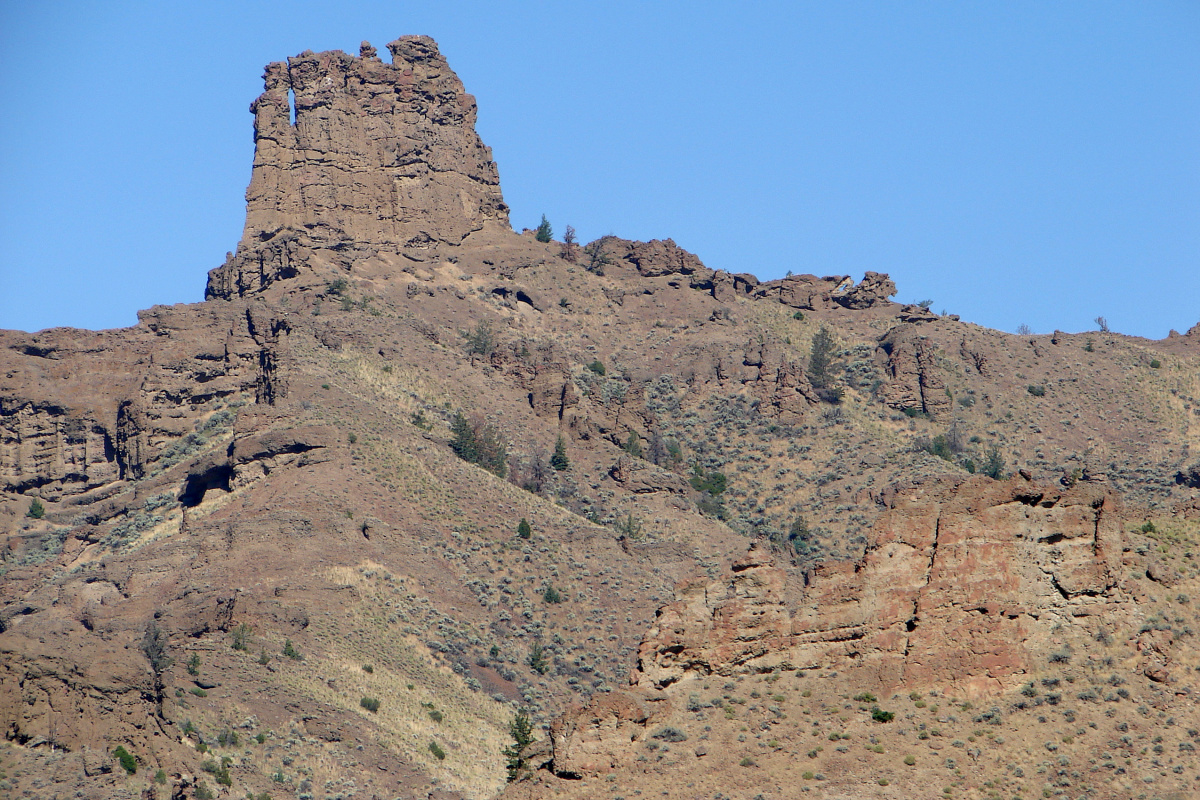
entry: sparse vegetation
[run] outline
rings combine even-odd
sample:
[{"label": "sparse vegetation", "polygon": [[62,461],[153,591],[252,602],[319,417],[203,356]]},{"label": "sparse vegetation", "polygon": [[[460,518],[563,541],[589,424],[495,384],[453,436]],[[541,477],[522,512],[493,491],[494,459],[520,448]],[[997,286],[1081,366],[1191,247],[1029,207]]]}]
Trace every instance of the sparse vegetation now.
[{"label": "sparse vegetation", "polygon": [[507,442],[497,426],[480,420],[470,421],[461,412],[457,412],[452,420],[450,448],[462,460],[475,464],[502,478],[507,474],[508,460]]},{"label": "sparse vegetation", "polygon": [[137,769],[137,762],[134,756],[127,751],[123,745],[119,745],[114,751],[113,755],[127,774],[132,775],[136,773]]}]

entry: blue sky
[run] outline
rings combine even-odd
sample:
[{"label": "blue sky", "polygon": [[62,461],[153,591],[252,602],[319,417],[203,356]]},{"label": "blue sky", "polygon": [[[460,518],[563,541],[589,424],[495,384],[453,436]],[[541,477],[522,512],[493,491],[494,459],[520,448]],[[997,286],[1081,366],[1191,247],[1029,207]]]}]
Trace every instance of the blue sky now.
[{"label": "blue sky", "polygon": [[1115,331],[1159,338],[1200,321],[1200,2],[1181,2],[479,3],[361,2],[346,10],[329,3],[28,3],[0,2],[0,327],[33,330],[56,325],[99,328],[133,324],[139,307],[201,300],[206,271],[219,265],[240,236],[253,144],[249,103],[261,90],[261,67],[306,49],[355,51],[363,38],[379,46],[405,33],[431,34],[479,103],[479,132],[494,151],[515,228],[534,227],[544,212],[559,231],[569,222],[585,241],[607,233],[642,239],[671,237],[712,266],[772,278],[790,271],[861,276],[866,269],[891,273],[901,300],[933,299],[933,308],[1003,330],[1087,330],[1101,314]]}]

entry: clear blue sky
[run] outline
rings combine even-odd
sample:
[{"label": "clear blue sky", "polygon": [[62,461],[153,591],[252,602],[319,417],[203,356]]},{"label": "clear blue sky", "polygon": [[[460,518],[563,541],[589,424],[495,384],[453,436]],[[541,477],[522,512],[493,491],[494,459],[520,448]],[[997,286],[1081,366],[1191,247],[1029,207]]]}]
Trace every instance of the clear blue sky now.
[{"label": "clear blue sky", "polygon": [[930,298],[934,307],[998,329],[1085,330],[1099,314],[1117,331],[1158,338],[1200,322],[1200,2],[1008,2],[509,3],[313,2],[0,2],[0,327],[33,330],[56,325],[98,328],[132,324],[139,307],[201,299],[205,276],[239,240],[252,153],[251,101],[261,90],[261,67],[306,49],[356,51],[363,38],[379,47],[402,34],[431,34],[480,104],[479,131],[495,153],[514,228],[533,227],[545,212],[559,232],[569,222],[585,241],[607,233],[642,239],[672,237],[713,267],[776,278],[788,271],[855,275],[871,270],[890,272],[906,302]]}]

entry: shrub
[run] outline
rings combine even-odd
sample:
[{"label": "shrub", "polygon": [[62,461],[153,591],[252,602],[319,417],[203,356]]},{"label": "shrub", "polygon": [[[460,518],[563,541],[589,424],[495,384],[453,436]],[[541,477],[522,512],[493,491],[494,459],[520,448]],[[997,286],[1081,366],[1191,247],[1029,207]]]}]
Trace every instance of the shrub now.
[{"label": "shrub", "polygon": [[202,782],[197,784],[195,791],[195,796],[196,800],[214,800],[214,796],[211,790]]},{"label": "shrub", "polygon": [[914,756],[910,755],[906,755],[903,760],[903,763],[908,766],[913,766],[916,762]]},{"label": "shrub", "polygon": [[190,690],[191,693],[197,697],[201,698],[205,698],[208,696],[207,691],[202,688],[198,687],[192,687]]},{"label": "shrub", "polygon": [[369,674],[373,674],[374,672],[373,665],[369,664],[365,664],[361,666],[363,671]]},{"label": "shrub", "polygon": [[444,760],[446,756],[445,751],[435,742],[429,742],[429,749],[433,756],[439,760]]},{"label": "shrub", "polygon": [[467,335],[467,353],[481,355],[486,357],[491,355],[496,346],[496,338],[490,322],[486,320],[481,320],[473,331]]},{"label": "shrub", "polygon": [[199,676],[199,669],[201,661],[197,653],[193,653],[188,660],[186,670],[190,676]]},{"label": "shrub", "polygon": [[1040,397],[1045,396],[1046,390],[1044,385],[1027,385],[1027,392],[1033,396]]},{"label": "shrub", "polygon": [[1157,359],[1152,359],[1149,365],[1152,369],[1157,369],[1161,368],[1161,361]]},{"label": "shrub", "polygon": [[682,731],[672,726],[663,726],[652,734],[650,738],[671,743],[679,743],[687,740],[688,736]]},{"label": "shrub", "polygon": [[532,529],[530,524],[527,519],[522,518],[517,527],[517,535],[521,538],[526,540],[531,539],[532,533]]},{"label": "shrub", "polygon": [[804,320],[804,315],[802,311],[795,311],[792,316],[793,319],[798,320]]},{"label": "shrub", "polygon": [[282,654],[287,657],[296,660],[301,660],[302,656],[300,652],[295,649],[290,639],[286,639]]},{"label": "shrub", "polygon": [[634,431],[630,431],[629,436],[623,448],[630,455],[640,459],[645,457],[641,444],[640,436]]},{"label": "shrub", "polygon": [[566,471],[569,467],[569,462],[566,451],[565,439],[560,434],[556,441],[555,449],[550,461],[551,467],[558,471]]},{"label": "shrub", "polygon": [[872,718],[875,722],[886,723],[893,721],[895,715],[894,712],[884,711],[877,706],[872,708],[871,713]]},{"label": "shrub", "polygon": [[552,239],[553,233],[551,225],[544,213],[541,218],[541,222],[536,230],[536,240],[542,243],[549,243]]},{"label": "shrub", "polygon": [[604,364],[598,360],[594,360],[591,364],[587,365],[587,369],[600,376],[606,376],[606,369]]},{"label": "shrub", "polygon": [[545,651],[540,642],[535,642],[531,650],[528,662],[531,668],[540,674],[545,675],[550,666],[545,656]]},{"label": "shrub", "polygon": [[114,755],[117,759],[124,770],[131,775],[135,774],[137,770],[137,765],[136,760],[123,746],[119,745],[114,751]]},{"label": "shrub", "polygon": [[42,502],[37,498],[32,498],[29,505],[26,515],[28,518],[35,519],[43,519],[45,512],[45,508]]},{"label": "shrub", "polygon": [[241,623],[232,630],[232,649],[240,651],[248,651],[248,642],[251,631],[249,625],[245,623]]},{"label": "shrub", "polygon": [[992,445],[988,452],[985,460],[979,471],[983,474],[996,480],[1002,480],[1007,477],[1004,471],[1005,463],[1001,455],[997,445]]},{"label": "shrub", "polygon": [[380,701],[375,698],[363,697],[360,701],[360,706],[372,713],[377,713],[380,706]]},{"label": "shrub", "polygon": [[543,600],[549,604],[557,604],[563,602],[563,596],[556,588],[551,585],[548,585],[543,593]]},{"label": "shrub", "polygon": [[165,772],[163,769],[159,769],[156,773],[154,778],[154,782],[160,785],[165,785],[167,781],[167,777]]},{"label": "shrub", "polygon": [[871,703],[877,701],[877,697],[869,692],[864,692],[857,695],[853,698],[856,702]]}]

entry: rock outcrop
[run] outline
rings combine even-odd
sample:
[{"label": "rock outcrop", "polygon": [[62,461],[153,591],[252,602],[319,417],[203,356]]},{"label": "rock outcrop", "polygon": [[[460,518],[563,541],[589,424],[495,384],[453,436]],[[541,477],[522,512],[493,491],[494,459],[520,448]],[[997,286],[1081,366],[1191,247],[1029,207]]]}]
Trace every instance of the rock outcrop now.
[{"label": "rock outcrop", "polygon": [[1030,668],[1035,655],[1052,646],[1051,628],[1108,611],[1119,577],[1121,536],[1111,495],[1089,483],[1067,490],[1033,484],[1020,477],[1001,483],[978,477],[917,484],[887,498],[889,509],[874,526],[865,555],[857,561],[819,564],[808,576],[802,599],[793,605],[787,597],[788,576],[761,546],[754,546],[725,579],[685,586],[678,601],[665,607],[641,646],[633,684],[659,688],[695,676],[788,668],[862,669],[883,685],[961,685],[980,693],[1002,688]]},{"label": "rock outcrop", "polygon": [[276,281],[315,272],[321,281],[353,272],[378,272],[399,269],[404,255],[424,261],[424,254],[441,246],[461,244],[468,235],[485,229],[508,231],[508,218],[491,152],[475,132],[476,105],[431,38],[407,35],[387,45],[393,60],[386,64],[366,42],[357,58],[339,51],[304,54],[266,66],[263,92],[250,107],[255,117],[255,159],[247,197],[246,225],[238,251],[210,275],[205,297],[227,299],[259,292]]}]

